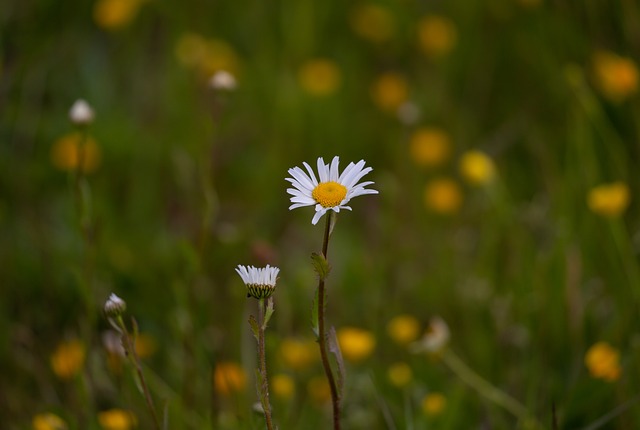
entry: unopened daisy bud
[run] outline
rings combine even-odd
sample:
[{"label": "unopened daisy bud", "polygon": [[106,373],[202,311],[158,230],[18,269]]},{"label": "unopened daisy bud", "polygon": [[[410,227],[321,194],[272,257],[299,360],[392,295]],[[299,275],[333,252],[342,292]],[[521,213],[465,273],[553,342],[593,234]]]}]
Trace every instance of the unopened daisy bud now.
[{"label": "unopened daisy bud", "polygon": [[124,313],[126,309],[126,305],[125,301],[120,298],[116,295],[112,293],[106,302],[104,308],[106,315],[112,317],[116,317]]},{"label": "unopened daisy bud", "polygon": [[69,112],[69,117],[72,123],[76,125],[81,126],[88,125],[92,123],[94,118],[94,112],[92,108],[86,101],[82,99],[78,99],[72,106]]},{"label": "unopened daisy bud", "polygon": [[230,73],[223,70],[217,72],[210,78],[209,83],[210,87],[214,90],[229,91],[235,90],[237,84],[234,76]]},{"label": "unopened daisy bud", "polygon": [[269,298],[273,293],[275,289],[278,274],[280,269],[276,267],[271,267],[268,265],[263,268],[257,268],[253,266],[248,266],[238,265],[236,272],[240,275],[247,288],[247,297],[253,297],[259,299]]}]

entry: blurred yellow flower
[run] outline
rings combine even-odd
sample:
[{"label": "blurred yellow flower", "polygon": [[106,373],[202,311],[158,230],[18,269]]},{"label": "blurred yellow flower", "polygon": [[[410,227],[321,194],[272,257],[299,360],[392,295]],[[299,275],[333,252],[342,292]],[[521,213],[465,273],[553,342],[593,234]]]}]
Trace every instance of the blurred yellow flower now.
[{"label": "blurred yellow flower", "polygon": [[56,376],[62,379],[70,379],[79,373],[80,373],[84,365],[85,355],[85,348],[82,342],[76,338],[72,340],[64,341],[59,344],[50,358],[50,362],[52,369]]},{"label": "blurred yellow flower", "polygon": [[420,323],[416,318],[410,315],[405,314],[394,317],[387,323],[387,333],[396,343],[404,345],[414,341],[419,336],[420,328]]},{"label": "blurred yellow flower", "polygon": [[595,77],[596,85],[605,97],[614,102],[621,102],[638,91],[638,69],[634,61],[630,58],[619,56],[611,52],[603,51],[599,51],[593,57],[593,69]]},{"label": "blurred yellow flower", "polygon": [[597,214],[605,217],[612,218],[619,216],[625,211],[629,204],[630,198],[630,194],[628,186],[622,182],[615,182],[613,183],[605,184],[594,187],[589,193],[587,197],[587,204],[591,211]]},{"label": "blurred yellow flower", "polygon": [[462,155],[459,162],[459,169],[462,176],[466,181],[472,185],[479,186],[484,185],[492,181],[495,176],[495,167],[492,159],[483,152],[476,150],[469,150]]},{"label": "blurred yellow flower", "polygon": [[277,374],[272,377],[270,383],[271,388],[271,392],[276,396],[284,399],[288,399],[292,397],[295,391],[295,384],[293,379],[289,375],[283,374]]},{"label": "blurred yellow flower", "polygon": [[331,393],[330,388],[325,376],[316,376],[311,378],[307,384],[307,391],[310,397],[316,405],[321,405],[329,401],[331,397]]},{"label": "blurred yellow flower", "polygon": [[101,427],[105,430],[128,430],[137,427],[137,420],[134,414],[130,411],[119,409],[111,409],[104,411],[98,413],[98,421]]},{"label": "blurred yellow flower", "polygon": [[65,135],[54,142],[50,154],[52,163],[56,168],[66,171],[75,171],[78,167],[81,159],[82,161],[82,169],[84,173],[89,173],[94,171],[99,167],[101,160],[101,152],[99,147],[95,140],[90,136],[86,136],[84,143],[82,145],[83,135],[81,132],[73,132]]},{"label": "blurred yellow flower", "polygon": [[227,42],[217,39],[206,39],[199,34],[191,33],[185,33],[179,39],[175,48],[175,53],[179,62],[186,67],[194,70],[199,74],[201,78],[209,79],[217,72],[224,71],[235,77],[238,71],[239,60],[235,51]]},{"label": "blurred yellow flower", "polygon": [[385,8],[375,4],[364,4],[354,8],[351,14],[350,19],[351,27],[356,34],[364,39],[374,42],[383,42],[388,40],[393,36],[395,29],[395,24],[392,16],[389,11]]},{"label": "blurred yellow flower", "polygon": [[404,77],[397,73],[390,72],[380,75],[371,87],[371,96],[376,106],[386,112],[395,113],[398,109],[408,98],[408,85]]},{"label": "blurred yellow flower", "polygon": [[341,72],[337,65],[331,60],[320,58],[306,61],[300,68],[298,72],[298,81],[303,90],[311,95],[318,96],[326,96],[335,93],[339,86],[341,81]]},{"label": "blurred yellow flower", "polygon": [[153,355],[157,349],[157,342],[155,338],[151,335],[146,333],[139,333],[135,340],[135,344],[134,346],[138,357],[142,359],[147,358]]},{"label": "blurred yellow flower", "polygon": [[280,354],[285,366],[294,370],[303,370],[307,368],[317,360],[318,354],[318,346],[315,341],[308,339],[303,340],[294,338],[286,338],[282,340],[280,347]]},{"label": "blurred yellow flower", "polygon": [[139,9],[144,0],[98,0],[94,5],[93,14],[94,20],[98,26],[108,30],[115,30],[126,26],[131,23],[137,14]]},{"label": "blurred yellow flower", "polygon": [[413,377],[412,369],[405,363],[395,363],[389,367],[387,371],[387,377],[391,384],[399,388],[403,388],[410,383]]},{"label": "blurred yellow flower", "polygon": [[429,416],[436,416],[442,413],[446,406],[447,402],[446,398],[443,394],[434,392],[426,395],[422,401],[422,409],[425,414]]},{"label": "blurred yellow flower", "polygon": [[349,361],[354,362],[359,362],[370,356],[375,348],[376,344],[376,340],[371,332],[355,327],[346,327],[338,329],[337,336],[339,344],[343,357]]},{"label": "blurred yellow flower", "polygon": [[619,361],[619,351],[605,342],[598,342],[590,347],[585,356],[585,364],[589,371],[592,377],[611,382],[618,380],[621,373],[621,369]]},{"label": "blurred yellow flower", "polygon": [[234,362],[218,362],[214,371],[214,385],[215,391],[219,394],[227,396],[245,389],[247,376],[244,369]]},{"label": "blurred yellow flower", "polygon": [[58,416],[52,413],[42,413],[34,416],[32,420],[32,426],[33,430],[64,430],[68,429],[66,422]]},{"label": "blurred yellow flower", "polygon": [[447,18],[440,16],[431,15],[421,19],[418,24],[418,39],[420,47],[426,55],[433,57],[439,57],[448,54],[455,46],[457,39],[457,31],[453,22]]},{"label": "blurred yellow flower", "polygon": [[424,198],[427,208],[437,213],[445,215],[448,214],[452,214],[458,211],[462,203],[463,197],[461,189],[457,182],[447,178],[443,178],[439,179],[435,179],[426,185],[424,193]]},{"label": "blurred yellow flower", "polygon": [[441,164],[449,158],[451,151],[451,143],[448,134],[441,129],[429,127],[422,127],[415,131],[411,137],[409,142],[410,148],[410,154],[412,159],[417,165],[427,167],[433,167]]}]

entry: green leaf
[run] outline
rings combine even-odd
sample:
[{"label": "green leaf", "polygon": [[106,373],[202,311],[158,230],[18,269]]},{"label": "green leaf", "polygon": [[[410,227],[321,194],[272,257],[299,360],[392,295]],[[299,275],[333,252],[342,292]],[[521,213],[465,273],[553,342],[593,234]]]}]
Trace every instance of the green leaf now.
[{"label": "green leaf", "polygon": [[270,319],[274,312],[274,302],[272,297],[268,297],[270,298],[267,298],[267,304],[262,329],[265,330],[267,326]]},{"label": "green leaf", "polygon": [[330,272],[331,268],[329,264],[324,255],[316,253],[311,253],[311,257],[314,270],[318,275],[321,281],[324,281],[328,276]]},{"label": "green leaf", "polygon": [[259,326],[257,321],[253,315],[252,314],[249,318],[249,322],[253,335],[257,342],[259,339]]},{"label": "green leaf", "polygon": [[318,310],[319,302],[319,290],[317,287],[312,304],[311,315],[311,326],[314,333],[317,339],[319,339],[319,308]]},{"label": "green leaf", "polygon": [[344,383],[346,374],[344,362],[339,345],[336,332],[335,327],[331,326],[328,333],[328,344],[329,350],[333,355],[335,359],[337,366],[337,381],[338,397],[340,400],[343,396],[344,388]]}]

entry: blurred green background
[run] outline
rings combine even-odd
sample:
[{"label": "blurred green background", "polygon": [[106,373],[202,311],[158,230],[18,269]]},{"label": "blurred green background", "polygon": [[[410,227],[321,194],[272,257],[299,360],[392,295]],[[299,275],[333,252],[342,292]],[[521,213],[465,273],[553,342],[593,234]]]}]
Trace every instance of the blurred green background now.
[{"label": "blurred green background", "polygon": [[[639,428],[640,334],[638,307],[640,295],[638,182],[640,106],[637,63],[640,52],[640,6],[635,0],[566,2],[550,0],[431,1],[405,0],[318,2],[307,0],[265,2],[129,0],[78,2],[27,0],[4,2],[0,16],[0,414],[5,429],[119,429],[133,426],[105,415],[105,411],[132,411],[139,428],[151,428],[151,421],[121,354],[112,344],[101,306],[112,291],[123,298],[145,337],[140,350],[157,407],[168,411],[170,428],[263,429],[261,417],[253,412],[255,348],[246,319],[257,311],[233,268],[240,264],[280,266],[275,313],[268,330],[268,359],[275,419],[280,428],[328,428],[329,418],[321,366],[307,355],[311,335],[309,315],[316,282],[309,255],[320,250],[323,226],[311,226],[312,208],[288,211],[287,169],[340,155],[342,166],[363,159],[375,170],[366,177],[380,193],[352,200],[353,212],[341,213],[331,241],[328,319],[338,329],[355,326],[364,332],[339,337],[347,362],[344,428],[526,428],[526,422],[478,392],[436,355],[412,354],[407,345],[418,338],[437,314],[450,325],[450,348],[475,373],[522,404],[547,429],[555,406],[557,428]],[[82,97],[96,110],[84,146],[85,169],[78,168],[77,149],[81,134],[68,118],[71,105]],[[210,78],[222,69],[235,77],[235,88],[213,88]],[[215,372],[231,364],[234,384],[215,383]]]}]

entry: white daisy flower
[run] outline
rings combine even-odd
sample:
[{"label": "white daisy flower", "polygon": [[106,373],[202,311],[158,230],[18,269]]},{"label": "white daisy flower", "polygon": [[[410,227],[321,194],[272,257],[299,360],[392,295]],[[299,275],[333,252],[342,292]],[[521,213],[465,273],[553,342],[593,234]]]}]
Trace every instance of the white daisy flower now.
[{"label": "white daisy flower", "polygon": [[319,220],[329,209],[337,213],[342,209],[352,210],[346,204],[354,197],[366,194],[378,194],[377,190],[364,188],[374,183],[370,181],[357,183],[363,176],[373,170],[370,166],[364,169],[365,161],[361,159],[357,164],[351,163],[339,175],[339,157],[335,156],[330,164],[325,164],[323,158],[318,158],[317,165],[319,182],[310,166],[305,161],[303,164],[308,174],[299,167],[294,167],[287,171],[292,177],[284,179],[292,184],[294,188],[288,188],[287,193],[291,195],[290,200],[293,204],[289,208],[290,210],[305,206],[315,206],[316,212],[312,220],[312,224],[316,224]]},{"label": "white daisy flower", "polygon": [[262,299],[271,296],[275,288],[278,274],[280,269],[276,267],[271,267],[268,265],[263,268],[257,268],[253,266],[247,266],[239,265],[235,270],[240,276],[248,289],[247,297],[254,297],[258,299]]}]

